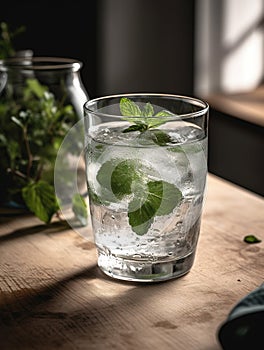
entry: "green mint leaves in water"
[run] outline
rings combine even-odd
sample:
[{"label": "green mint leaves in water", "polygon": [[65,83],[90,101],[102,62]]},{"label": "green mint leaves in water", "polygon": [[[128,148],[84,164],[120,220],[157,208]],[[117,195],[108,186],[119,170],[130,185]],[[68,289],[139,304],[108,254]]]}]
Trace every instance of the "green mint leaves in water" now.
[{"label": "green mint leaves in water", "polygon": [[[123,118],[124,120],[128,120],[129,122],[134,123],[122,132],[140,131],[141,132],[158,127],[166,122],[169,116],[173,116],[173,114],[166,110],[161,110],[155,114],[154,109],[151,103],[147,102],[142,109],[133,101],[129,98],[123,97],[120,101],[120,110],[121,114],[125,117],[130,117],[128,118]],[[160,129],[159,132],[163,132]]]},{"label": "green mint leaves in water", "polygon": [[[182,199],[182,193],[174,184],[161,180],[153,180],[148,177],[148,173],[155,173],[155,170],[149,164],[145,164],[144,160],[136,159],[115,159],[106,162],[102,165],[97,174],[97,180],[102,187],[105,199],[113,202],[127,198],[129,202],[128,205],[128,219],[132,230],[139,235],[143,235],[147,233],[156,216],[168,215],[178,206]],[[123,131],[125,133],[138,131],[140,133],[144,133],[150,130],[153,132],[153,140],[158,146],[163,146],[170,141],[169,136],[163,131],[158,129],[154,129],[166,122],[166,117],[171,116],[170,112],[163,110],[155,114],[153,106],[147,102],[141,110],[135,102],[127,98],[120,99],[120,110],[125,120],[134,123]],[[109,182],[109,174],[111,174],[111,178]]]},{"label": "green mint leaves in water", "polygon": [[[115,159],[116,163],[112,161],[107,161],[102,165],[97,174],[97,180],[105,191],[104,199],[114,202],[125,198],[129,198],[128,213],[129,224],[134,232],[139,235],[143,235],[147,233],[156,216],[160,216],[170,214],[173,210],[180,202],[182,198],[182,193],[177,187],[172,184],[165,181],[158,180],[154,181],[148,179],[147,172],[155,171],[150,166],[146,166],[143,161],[136,159],[119,160]],[[112,176],[109,182],[109,172]]]}]

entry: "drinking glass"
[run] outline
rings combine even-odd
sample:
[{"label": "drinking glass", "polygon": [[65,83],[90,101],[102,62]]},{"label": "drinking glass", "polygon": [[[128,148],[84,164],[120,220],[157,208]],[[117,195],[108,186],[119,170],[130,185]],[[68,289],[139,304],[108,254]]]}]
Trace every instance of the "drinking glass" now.
[{"label": "drinking glass", "polygon": [[180,95],[145,93],[133,93],[99,97],[86,102],[84,108],[85,150],[85,164],[92,228],[98,255],[98,265],[104,273],[116,279],[146,282],[162,281],[179,277],[189,272],[194,262],[199,236],[207,174],[207,144],[208,104],[200,99]]}]

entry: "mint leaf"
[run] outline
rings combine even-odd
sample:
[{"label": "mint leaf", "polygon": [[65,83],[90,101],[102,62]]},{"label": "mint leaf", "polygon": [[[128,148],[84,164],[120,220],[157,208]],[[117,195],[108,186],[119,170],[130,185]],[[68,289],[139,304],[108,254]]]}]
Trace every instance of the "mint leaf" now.
[{"label": "mint leaf", "polygon": [[127,128],[123,130],[123,133],[131,132],[132,131],[138,131],[142,132],[148,129],[148,126],[145,124],[141,123],[137,123],[137,124],[132,125]]},{"label": "mint leaf", "polygon": [[141,111],[137,104],[133,101],[130,99],[123,97],[120,101],[120,110],[122,115],[125,116],[130,116],[134,117],[139,116],[141,115]]},{"label": "mint leaf", "polygon": [[137,217],[138,213],[143,213],[148,209],[144,207],[141,212],[134,212],[130,214],[129,215],[129,223],[131,226],[133,231],[138,235],[145,235],[148,231],[150,227],[154,220],[154,216],[150,218],[142,224],[141,221],[137,220]]},{"label": "mint leaf", "polygon": [[123,119],[133,123],[137,124],[125,129],[123,132],[138,131],[143,132],[151,128],[157,127],[167,122],[169,120],[166,117],[174,116],[174,114],[166,110],[162,110],[155,114],[154,108],[150,102],[147,102],[144,106],[142,110],[140,108],[135,102],[128,98],[120,98],[120,111],[123,116],[130,117]]},{"label": "mint leaf", "polygon": [[167,122],[169,120],[166,118],[161,118],[154,116],[153,117],[149,117],[147,121],[148,129],[153,128],[155,128]]},{"label": "mint leaf", "polygon": [[128,213],[129,223],[133,231],[138,235],[142,235],[147,233],[153,221],[155,216],[169,215],[180,202],[182,198],[182,194],[180,190],[172,184],[165,181],[146,181],[146,177],[145,172],[155,174],[155,170],[136,160],[127,159],[127,160],[114,159],[110,161],[105,162],[98,171],[96,178],[101,186],[100,191],[100,201],[98,195],[94,198],[96,202],[101,204],[109,202],[116,202],[124,197],[129,195]]},{"label": "mint leaf", "polygon": [[156,129],[155,130],[151,130],[151,132],[152,140],[157,144],[161,146],[163,146],[167,145],[167,143],[171,142],[171,137],[166,133],[162,130]]},{"label": "mint leaf", "polygon": [[[143,235],[147,233],[148,230],[154,219],[155,214],[161,203],[162,199],[163,190],[162,189],[162,181],[152,181],[147,184],[147,196],[142,197],[142,192],[137,195],[129,204],[129,213],[128,211],[129,223],[133,231],[139,235]],[[135,210],[135,208],[139,208]]]},{"label": "mint leaf", "polygon": [[46,223],[49,223],[53,215],[59,208],[56,196],[55,195],[54,189],[51,185],[41,179],[40,181],[26,185],[22,190],[22,195],[25,202],[28,208],[41,220]]},{"label": "mint leaf", "polygon": [[141,112],[141,116],[146,117],[155,115],[154,114],[154,109],[152,105],[150,104],[152,103],[147,102],[143,108]]},{"label": "mint leaf", "polygon": [[167,215],[171,213],[175,207],[179,205],[179,204],[182,199],[182,193],[177,187],[170,183],[163,181],[162,182],[163,190],[162,197],[162,201],[156,213],[157,216]]},{"label": "mint leaf", "polygon": [[251,244],[255,243],[259,243],[262,241],[255,236],[253,235],[248,235],[244,237],[244,242]]},{"label": "mint leaf", "polygon": [[135,162],[134,160],[124,160],[117,165],[113,171],[111,177],[111,188],[113,192],[118,199],[122,199],[125,195],[127,195],[131,194],[132,190],[131,189],[132,182],[138,178],[136,171]]},{"label": "mint leaf", "polygon": [[100,185],[100,193],[96,193],[97,196],[101,203],[102,202],[116,202],[117,200],[113,193],[111,185],[111,175],[115,168],[117,164],[117,161],[112,159],[112,160],[106,162],[102,164],[96,175],[96,179]]},{"label": "mint leaf", "polygon": [[123,197],[132,193],[132,189],[131,188],[133,181],[140,182],[140,177],[142,174],[139,169],[142,165],[138,164],[137,160],[129,160],[131,159],[124,160],[116,159],[103,163],[98,171],[96,177],[97,180],[101,186],[101,194],[103,202],[108,201],[116,202],[117,199],[122,199]]},{"label": "mint leaf", "polygon": [[79,193],[75,193],[72,199],[72,209],[75,216],[80,223],[84,226],[88,225],[87,224],[87,220],[88,216],[87,207],[85,200]]},{"label": "mint leaf", "polygon": [[107,161],[101,165],[101,166],[97,173],[96,178],[100,185],[109,190],[111,190],[111,184],[109,175],[112,173],[116,165],[116,162],[113,160],[109,160],[111,161]]},{"label": "mint leaf", "polygon": [[145,118],[138,118],[143,115],[142,114],[146,113],[146,114],[151,112],[151,105],[142,111],[141,110],[139,106],[133,101],[131,99],[125,98],[121,98],[120,101],[120,111],[123,116],[129,118],[123,118],[123,119],[135,124],[130,127],[125,129],[123,132],[137,131],[141,131],[141,132],[148,129],[148,127],[146,123],[145,122]]},{"label": "mint leaf", "polygon": [[181,191],[174,186],[174,185],[164,181],[151,181],[147,183],[147,196],[143,191],[139,192],[129,204],[129,210],[128,215],[129,219],[129,223],[131,226],[133,231],[139,235],[143,235],[146,234],[154,219],[155,215],[166,215],[172,212],[174,208],[178,205],[182,197]]},{"label": "mint leaf", "polygon": [[157,117],[164,116],[175,116],[175,114],[169,111],[165,110],[163,110],[159,111],[155,116]]}]

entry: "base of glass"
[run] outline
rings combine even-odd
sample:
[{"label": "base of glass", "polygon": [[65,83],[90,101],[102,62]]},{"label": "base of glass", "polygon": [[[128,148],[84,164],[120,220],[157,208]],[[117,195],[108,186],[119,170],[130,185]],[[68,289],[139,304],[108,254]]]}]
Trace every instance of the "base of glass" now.
[{"label": "base of glass", "polygon": [[180,259],[168,257],[168,259],[164,259],[152,261],[146,259],[138,260],[106,254],[105,251],[98,249],[98,266],[105,274],[111,277],[122,280],[138,282],[156,282],[163,281],[180,277],[189,272],[193,264],[194,260],[195,252],[192,252],[188,255]]}]

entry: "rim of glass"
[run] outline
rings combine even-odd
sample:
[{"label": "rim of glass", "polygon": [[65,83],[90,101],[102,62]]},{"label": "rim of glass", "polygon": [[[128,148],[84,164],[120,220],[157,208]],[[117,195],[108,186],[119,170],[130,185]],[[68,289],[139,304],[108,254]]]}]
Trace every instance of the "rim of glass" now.
[{"label": "rim of glass", "polygon": [[[115,98],[127,97],[129,98],[136,97],[141,97],[145,98],[149,96],[149,97],[164,98],[176,100],[184,100],[185,102],[189,102],[194,105],[201,107],[201,110],[194,112],[176,115],[168,116],[168,120],[178,119],[179,117],[182,119],[194,118],[198,117],[207,113],[209,109],[209,104],[205,101],[201,99],[194,97],[182,95],[175,94],[159,93],[125,93],[123,94],[116,94],[103,96],[88,100],[84,104],[84,110],[89,113],[95,115],[103,117],[121,118],[125,117],[123,115],[119,115],[104,113],[93,110],[90,106],[94,104],[103,100],[109,100]],[[132,118],[137,118],[136,116]],[[142,117],[137,117],[140,118]]]},{"label": "rim of glass", "polygon": [[62,57],[42,56],[37,57],[12,57],[0,60],[0,67],[7,71],[9,67],[10,68],[21,69],[21,68],[29,70],[48,70],[57,69],[55,70],[62,69],[72,69],[73,71],[77,71],[81,68],[83,64],[80,60],[72,58]]}]

